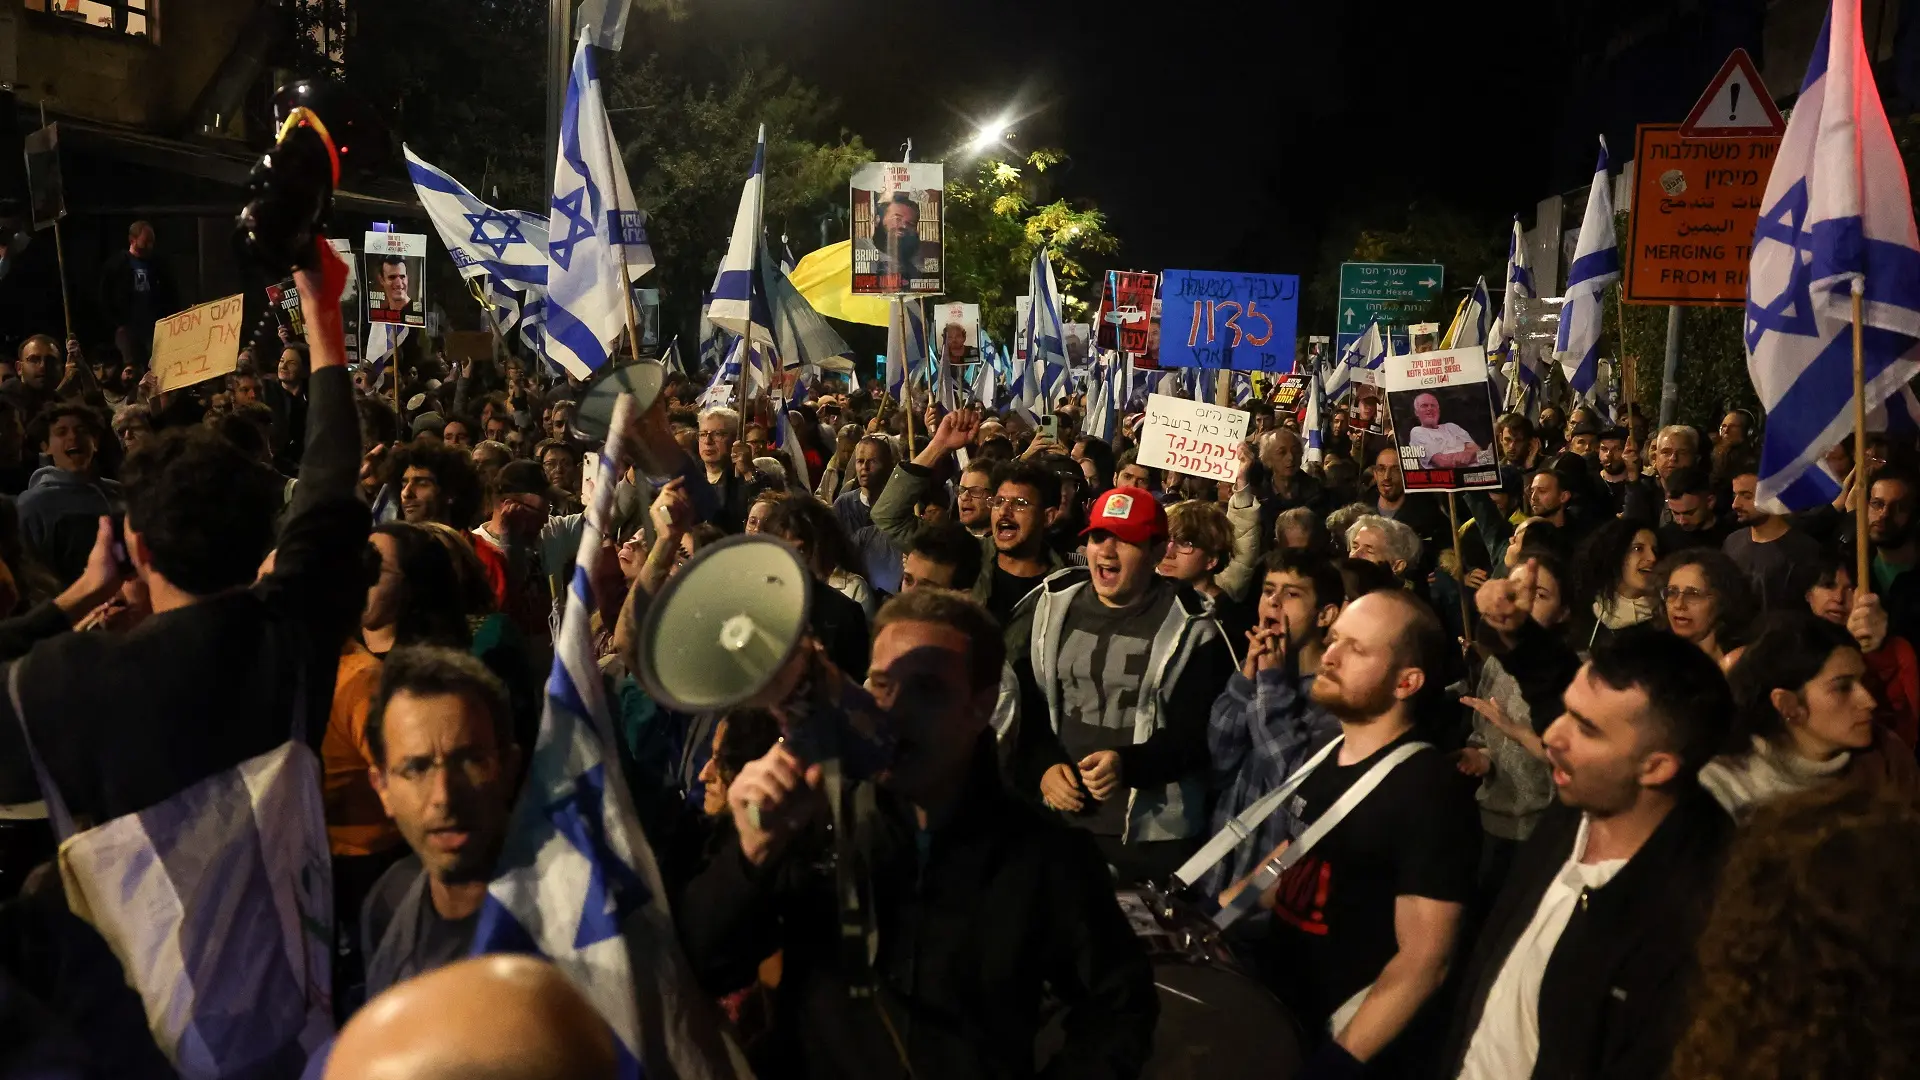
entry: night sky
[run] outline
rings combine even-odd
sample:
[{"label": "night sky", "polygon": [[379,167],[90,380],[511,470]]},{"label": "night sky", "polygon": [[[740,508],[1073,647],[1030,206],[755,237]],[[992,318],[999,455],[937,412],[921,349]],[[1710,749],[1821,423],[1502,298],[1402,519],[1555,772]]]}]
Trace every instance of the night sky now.
[{"label": "night sky", "polygon": [[[1119,261],[1148,270],[1180,267],[1286,272],[1310,271],[1329,219],[1414,198],[1441,198],[1497,220],[1555,190],[1542,136],[1553,102],[1512,103],[1512,71],[1484,59],[1539,48],[1540,27],[1525,15],[1551,5],[1497,0],[1460,4],[1229,2],[1183,4],[1122,0],[1080,5],[1055,0],[703,0],[679,34],[758,45],[840,99],[848,125],[886,159],[911,135],[917,157],[940,158],[978,122],[1014,108],[1017,147],[1058,146],[1075,159],[1058,192],[1092,199],[1111,215],[1111,229],[1125,244]],[[1492,147],[1497,124],[1528,135],[1532,147],[1508,168],[1490,169],[1460,158]]]}]

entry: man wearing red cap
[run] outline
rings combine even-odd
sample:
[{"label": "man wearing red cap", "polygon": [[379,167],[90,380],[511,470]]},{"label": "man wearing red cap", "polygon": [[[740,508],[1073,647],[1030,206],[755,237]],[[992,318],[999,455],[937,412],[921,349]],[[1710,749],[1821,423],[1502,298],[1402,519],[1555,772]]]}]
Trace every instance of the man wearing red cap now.
[{"label": "man wearing red cap", "polygon": [[1148,491],[1126,487],[1109,490],[1095,502],[1084,531],[1087,566],[1064,569],[1048,577],[1020,606],[1031,609],[1030,664],[1016,665],[1020,684],[1020,731],[1012,765],[1017,785],[1090,831],[1124,882],[1163,879],[1203,841],[1207,823],[1206,790],[1208,709],[1234,667],[1223,633],[1197,592],[1154,573],[1168,546],[1165,511]]}]

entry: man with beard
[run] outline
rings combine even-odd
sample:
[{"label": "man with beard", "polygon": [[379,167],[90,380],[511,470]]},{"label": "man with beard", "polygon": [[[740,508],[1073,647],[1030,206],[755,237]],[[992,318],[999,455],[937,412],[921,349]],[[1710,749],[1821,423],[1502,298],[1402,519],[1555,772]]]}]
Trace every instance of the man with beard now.
[{"label": "man with beard", "polygon": [[1820,545],[1804,532],[1791,526],[1787,517],[1766,512],[1758,507],[1756,497],[1758,478],[1752,470],[1732,477],[1734,515],[1740,526],[1725,538],[1721,549],[1748,575],[1764,610],[1788,610],[1800,607],[1812,579],[1807,575],[1820,559]]},{"label": "man with beard", "polygon": [[422,441],[403,446],[391,455],[387,464],[388,488],[397,491],[400,516],[406,521],[415,524],[439,522],[464,532],[474,523],[481,494],[471,456],[464,451]]},{"label": "man with beard", "polygon": [[920,241],[918,230],[921,213],[919,206],[907,191],[894,191],[883,205],[874,227],[872,242],[874,251],[872,264],[873,272],[880,275],[883,283],[895,282],[918,275],[924,266],[919,254]]},{"label": "man with beard", "polygon": [[[1209,753],[1215,785],[1222,793],[1214,806],[1210,828],[1216,834],[1263,796],[1280,786],[1311,755],[1340,733],[1338,721],[1309,696],[1325,649],[1327,633],[1346,601],[1341,573],[1326,559],[1299,551],[1277,550],[1266,555],[1255,628],[1248,636],[1245,660],[1213,704],[1208,735]],[[1259,856],[1292,835],[1293,819],[1281,808],[1256,827],[1249,844],[1244,842],[1196,883],[1204,896],[1217,896],[1225,886],[1252,871]]]},{"label": "man with beard", "polygon": [[1598,437],[1596,448],[1600,481],[1608,500],[1609,514],[1619,515],[1625,508],[1628,492],[1638,479],[1629,475],[1626,463],[1625,450],[1628,434],[1627,429],[1614,427],[1603,430]]},{"label": "man with beard", "polygon": [[[1910,573],[1920,558],[1920,547],[1914,526],[1915,500],[1920,494],[1920,479],[1902,465],[1889,463],[1878,470],[1868,491],[1871,592],[1880,597],[1889,618],[1891,632],[1910,641],[1920,640],[1920,574]],[[1854,545],[1855,530],[1847,527],[1840,546],[1847,567],[1857,566]]]},{"label": "man with beard", "polygon": [[1163,879],[1189,857],[1204,838],[1207,821],[1207,728],[1209,707],[1233,670],[1233,658],[1205,597],[1156,573],[1169,545],[1166,513],[1147,491],[1118,487],[1096,499],[1084,531],[1088,566],[1055,572],[1020,607],[1020,621],[1030,620],[1026,663],[1015,663],[1021,719],[1011,767],[1017,791],[1037,792],[1046,805],[1090,832],[1123,883]]},{"label": "man with beard", "polygon": [[1712,659],[1669,633],[1648,629],[1600,642],[1564,693],[1564,712],[1538,740],[1527,730],[1515,731],[1547,756],[1558,797],[1522,848],[1470,957],[1448,1040],[1444,1076],[1470,1080],[1582,1077],[1638,1078],[1664,1075],[1676,1038],[1688,1015],[1687,975],[1733,823],[1698,783],[1698,772],[1725,740],[1736,702]]},{"label": "man with beard", "polygon": [[[1439,621],[1424,604],[1401,590],[1368,593],[1349,603],[1332,627],[1310,698],[1339,721],[1341,736],[1330,752],[1310,764],[1284,807],[1295,824],[1292,835],[1262,861],[1277,860],[1365,778],[1373,783],[1343,817],[1284,868],[1259,899],[1274,914],[1273,951],[1289,960],[1275,988],[1307,1030],[1327,1037],[1305,1075],[1388,1077],[1422,1075],[1430,1065],[1434,1019],[1426,1008],[1446,977],[1464,908],[1474,891],[1480,831],[1473,791],[1446,756],[1417,738],[1415,700],[1433,693],[1428,672],[1439,672],[1447,645]],[[1224,902],[1271,879],[1265,870],[1229,889]]]},{"label": "man with beard", "polygon": [[390,652],[382,669],[380,689],[366,721],[365,740],[372,762],[368,772],[377,795],[414,854],[389,869],[372,888],[361,910],[368,999],[392,985],[466,956],[504,837],[518,772],[519,752],[512,739],[512,713],[505,687],[479,660],[445,648],[413,647]]},{"label": "man with beard", "polygon": [[[958,521],[975,535],[981,548],[980,574],[971,587],[972,599],[985,605],[1007,631],[1010,645],[1025,642],[1015,637],[1011,622],[1016,605],[1050,573],[1065,564],[1047,545],[1047,528],[1059,517],[1060,487],[1056,475],[1040,466],[1022,461],[990,466],[982,461],[962,472]],[[962,408],[943,417],[922,452],[894,470],[873,510],[874,523],[900,550],[908,549],[921,522],[913,510],[933,497],[936,474],[949,455],[971,443],[982,426],[977,411]]]},{"label": "man with beard", "polygon": [[1415,582],[1424,583],[1441,550],[1451,550],[1451,528],[1446,512],[1431,493],[1409,493],[1406,489],[1398,450],[1390,445],[1378,451],[1372,461],[1372,477],[1375,487],[1374,507],[1377,515],[1406,524],[1421,540],[1423,558],[1420,565],[1407,567],[1406,576]]},{"label": "man with beard", "polygon": [[1657,530],[1661,553],[1665,555],[1696,547],[1720,547],[1737,526],[1733,520],[1719,512],[1719,501],[1705,466],[1690,465],[1672,470],[1663,481],[1666,498],[1666,519]]},{"label": "man with beard", "polygon": [[[820,814],[822,769],[786,742],[742,768],[726,791],[734,828],[673,906],[688,957],[709,992],[725,993],[753,984],[759,964],[778,950],[785,958],[768,1040],[779,1061],[755,1060],[759,1074],[817,1078],[863,1077],[1140,1076],[1159,1012],[1151,969],[1119,909],[1099,855],[1086,835],[1040,813],[1003,784],[990,729],[1007,656],[999,629],[980,606],[949,590],[917,587],[888,602],[877,615],[867,685],[899,738],[891,768],[866,787],[844,832],[870,889],[870,929],[857,949],[846,949]],[[1044,1065],[1035,1061],[1044,997],[1064,1008],[1064,1042]],[[870,986],[866,1001],[849,997],[851,986]]]}]

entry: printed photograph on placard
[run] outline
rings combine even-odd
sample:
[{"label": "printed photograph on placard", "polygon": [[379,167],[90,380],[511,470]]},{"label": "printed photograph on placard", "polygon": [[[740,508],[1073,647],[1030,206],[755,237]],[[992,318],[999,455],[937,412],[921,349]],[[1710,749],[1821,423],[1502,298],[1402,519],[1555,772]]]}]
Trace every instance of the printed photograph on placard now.
[{"label": "printed photograph on placard", "polygon": [[1160,368],[1159,359],[1160,355],[1162,300],[1156,296],[1151,302],[1149,318],[1147,324],[1146,347],[1142,354],[1133,359],[1136,370],[1156,370]]},{"label": "printed photograph on placard", "polygon": [[[1103,349],[1117,349],[1137,356],[1147,352],[1148,325],[1158,278],[1154,273],[1119,271],[1109,271],[1106,276],[1094,324],[1097,345]],[[1114,318],[1117,314],[1120,318],[1117,326]]]},{"label": "printed photograph on placard", "polygon": [[1499,487],[1494,425],[1495,418],[1487,387],[1487,368],[1484,348],[1476,347],[1388,357],[1386,394],[1391,424],[1408,490],[1458,491]]},{"label": "printed photograph on placard", "polygon": [[980,306],[976,304],[958,303],[938,304],[935,310],[936,326],[935,340],[941,359],[950,366],[961,366],[979,360],[979,338]]},{"label": "printed photograph on placard", "polygon": [[366,236],[366,249],[363,260],[367,319],[369,323],[389,323],[421,328],[426,327],[426,306],[424,294],[424,269],[427,238],[422,234],[368,232]]},{"label": "printed photograph on placard", "polygon": [[1063,345],[1070,366],[1077,367],[1085,363],[1091,354],[1093,328],[1091,323],[1063,323]]},{"label": "printed photograph on placard", "polygon": [[1015,298],[1016,316],[1014,335],[1014,360],[1022,362],[1026,361],[1028,354],[1028,318],[1031,306],[1031,296],[1022,295]]},{"label": "printed photograph on placard", "polygon": [[933,294],[944,291],[943,229],[944,167],[936,163],[869,163],[854,170],[851,182],[852,256],[852,293],[865,295]]}]

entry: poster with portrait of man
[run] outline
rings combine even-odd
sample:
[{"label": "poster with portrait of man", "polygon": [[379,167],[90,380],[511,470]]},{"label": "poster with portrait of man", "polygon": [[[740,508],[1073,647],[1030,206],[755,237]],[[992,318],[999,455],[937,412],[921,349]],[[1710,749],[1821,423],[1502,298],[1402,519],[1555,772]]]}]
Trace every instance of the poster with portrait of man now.
[{"label": "poster with portrait of man", "polygon": [[362,260],[368,323],[387,323],[425,329],[426,325],[426,306],[424,296],[424,268],[428,241],[424,234],[369,232],[365,234],[365,249]]},{"label": "poster with portrait of man", "polygon": [[1451,491],[1489,489],[1499,487],[1493,408],[1488,391],[1486,354],[1482,346],[1390,356],[1386,362],[1386,396],[1407,490]]},{"label": "poster with portrait of man", "polygon": [[976,304],[958,303],[943,303],[935,307],[936,332],[934,342],[941,360],[952,368],[971,364],[979,359],[980,306]]},{"label": "poster with portrait of man", "polygon": [[851,179],[852,293],[862,295],[901,295],[936,294],[944,291],[943,224],[944,166],[937,163],[870,163],[856,168]]}]

